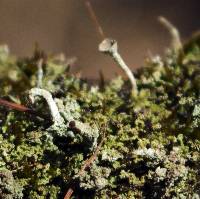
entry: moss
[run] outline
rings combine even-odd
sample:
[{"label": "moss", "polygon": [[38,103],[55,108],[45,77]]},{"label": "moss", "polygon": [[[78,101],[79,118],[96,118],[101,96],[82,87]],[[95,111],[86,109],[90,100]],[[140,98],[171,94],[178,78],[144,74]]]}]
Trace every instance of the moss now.
[{"label": "moss", "polygon": [[[0,90],[2,98],[15,102],[24,104],[34,109],[34,114],[10,110],[2,106],[0,108],[0,170],[5,173],[0,176],[1,183],[0,188],[1,195],[6,198],[63,198],[69,187],[73,187],[74,191],[73,198],[181,198],[198,198],[200,194],[200,176],[199,172],[200,166],[200,133],[199,129],[200,119],[199,89],[200,73],[199,63],[200,59],[200,46],[192,40],[191,44],[187,43],[181,56],[170,50],[164,58],[157,57],[146,59],[145,66],[137,71],[135,75],[139,92],[137,96],[132,93],[130,83],[118,77],[107,83],[104,87],[92,86],[84,80],[77,78],[70,73],[66,64],[66,60],[58,60],[57,56],[45,57],[45,66],[43,82],[43,89],[50,91],[63,119],[62,124],[55,126],[51,120],[48,107],[43,99],[38,99],[36,104],[31,104],[27,99],[29,90],[37,85],[37,60],[45,55],[36,51],[33,57],[19,60],[9,55],[7,48],[0,47],[0,70],[7,72],[0,76],[1,86]],[[89,167],[80,175],[80,171],[85,161],[92,155],[103,136],[105,130],[105,140],[96,158]]]}]

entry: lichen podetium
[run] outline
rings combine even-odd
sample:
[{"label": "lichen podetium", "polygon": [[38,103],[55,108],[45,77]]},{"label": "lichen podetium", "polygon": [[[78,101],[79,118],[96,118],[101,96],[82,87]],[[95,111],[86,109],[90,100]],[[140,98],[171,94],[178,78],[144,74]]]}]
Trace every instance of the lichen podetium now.
[{"label": "lichen podetium", "polygon": [[[158,56],[147,59],[144,67],[138,70],[134,76],[137,82],[138,95],[133,95],[130,81],[117,77],[105,85],[103,89],[92,85],[70,73],[65,61],[51,56],[46,59],[40,91],[47,91],[56,110],[56,117],[45,100],[37,94],[34,95],[34,104],[29,101],[30,90],[38,85],[37,63],[40,58],[36,56],[24,59],[17,59],[11,56],[5,46],[0,47],[0,90],[1,98],[26,106],[41,114],[24,113],[0,105],[0,198],[11,199],[29,198],[34,199],[43,199],[47,198],[56,199],[64,198],[68,189],[73,188],[72,198],[94,198],[98,199],[116,198],[121,199],[148,198],[199,198],[200,192],[200,98],[200,38],[193,39],[184,46],[180,56],[178,50],[169,50],[164,58]],[[102,139],[104,130],[105,138],[90,165],[80,175],[80,171],[86,161],[92,156]]]}]

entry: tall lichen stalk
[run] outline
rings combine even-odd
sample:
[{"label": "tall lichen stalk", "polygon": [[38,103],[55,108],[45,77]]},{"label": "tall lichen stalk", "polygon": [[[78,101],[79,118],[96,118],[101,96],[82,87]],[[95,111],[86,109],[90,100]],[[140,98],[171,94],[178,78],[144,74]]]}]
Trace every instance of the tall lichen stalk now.
[{"label": "tall lichen stalk", "polygon": [[[158,56],[150,58],[145,61],[145,66],[137,71],[134,77],[137,83],[137,95],[132,94],[133,88],[129,79],[125,80],[119,76],[109,82],[101,89],[96,85],[92,85],[70,73],[68,61],[63,59],[58,59],[58,56],[46,58],[42,77],[42,88],[38,88],[38,79],[41,83],[41,78],[38,78],[38,62],[42,57],[34,55],[32,58],[18,59],[10,55],[8,49],[4,46],[0,48],[0,94],[2,99],[0,102],[0,197],[8,199],[13,198],[18,199],[22,198],[39,199],[49,198],[56,199],[64,199],[68,189],[71,198],[117,198],[121,199],[132,198],[199,198],[200,192],[200,106],[200,38],[199,36],[182,46],[181,52],[170,48],[164,58]],[[105,131],[105,136],[101,133]]]},{"label": "tall lichen stalk", "polygon": [[99,48],[98,48],[100,52],[108,55],[111,56],[116,63],[122,70],[125,73],[129,80],[130,81],[133,93],[133,94],[137,95],[138,92],[136,80],[134,75],[130,68],[127,65],[121,56],[118,50],[118,45],[116,40],[110,38],[106,38],[105,34],[102,27],[99,22],[96,15],[94,10],[89,0],[85,0],[85,4],[87,9],[89,13],[89,15],[94,24],[98,34],[101,40],[102,40],[100,44],[99,43]]}]

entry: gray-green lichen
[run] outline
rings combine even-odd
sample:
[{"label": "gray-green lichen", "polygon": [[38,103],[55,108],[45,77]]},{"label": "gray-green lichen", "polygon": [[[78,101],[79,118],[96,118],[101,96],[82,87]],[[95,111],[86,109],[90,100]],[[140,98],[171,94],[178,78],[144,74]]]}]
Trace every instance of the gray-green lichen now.
[{"label": "gray-green lichen", "polygon": [[7,170],[0,170],[0,198],[5,199],[13,199],[13,195],[16,199],[20,199],[23,197],[22,190],[22,186],[21,188],[17,181],[18,180],[15,180],[11,171]]},{"label": "gray-green lichen", "polygon": [[[6,46],[0,47],[0,71],[5,71],[0,73],[0,92],[1,98],[28,106],[34,110],[34,114],[16,111],[0,105],[0,198],[30,198],[34,199],[55,198],[64,198],[68,188],[72,187],[74,191],[72,198],[117,198],[121,199],[130,198],[164,198],[199,198],[200,194],[200,64],[200,39],[194,38],[184,46],[181,53],[169,50],[164,58],[157,56],[146,60],[145,67],[138,70],[135,74],[138,92],[137,96],[133,94],[130,82],[118,77],[103,86],[92,86],[85,81],[70,74],[66,60],[46,56],[41,52],[36,51],[33,57],[19,60],[10,55]],[[32,88],[37,87],[37,63],[42,57],[44,61],[42,84],[42,89],[47,91],[51,95],[59,115],[59,123],[52,114],[45,99],[39,95],[34,103],[29,102],[29,94]],[[101,140],[105,132],[105,139],[96,158],[86,170],[80,175],[80,171],[85,162],[94,152]]]}]

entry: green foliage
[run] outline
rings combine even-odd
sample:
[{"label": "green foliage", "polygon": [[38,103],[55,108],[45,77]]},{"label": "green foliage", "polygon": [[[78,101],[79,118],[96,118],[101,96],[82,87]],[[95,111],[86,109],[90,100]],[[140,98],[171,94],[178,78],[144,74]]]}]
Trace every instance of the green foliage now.
[{"label": "green foliage", "polygon": [[[68,188],[73,184],[74,192],[74,198],[117,198],[122,199],[131,198],[199,198],[200,192],[200,176],[199,172],[200,166],[200,102],[199,98],[200,90],[200,48],[196,43],[187,46],[184,56],[180,57],[170,51],[163,60],[159,57],[152,58],[146,61],[146,66],[137,72],[138,96],[133,95],[129,82],[117,77],[100,89],[98,86],[91,86],[87,82],[75,77],[69,73],[65,60],[60,61],[57,57],[45,57],[43,88],[51,92],[58,107],[59,111],[65,122],[59,126],[54,126],[49,116],[49,110],[45,101],[39,99],[35,105],[31,105],[26,98],[28,89],[37,86],[37,60],[45,56],[37,53],[31,58],[20,60],[11,57],[5,47],[0,47],[0,71],[7,71],[0,78],[1,87],[0,89],[1,97],[36,108],[34,109],[41,114],[32,115],[27,113],[9,110],[1,105],[0,110],[0,198],[36,198],[40,199],[49,198],[63,198]],[[80,175],[79,171],[85,162],[93,153],[103,136],[105,130],[105,140],[97,156],[88,169]]]}]

